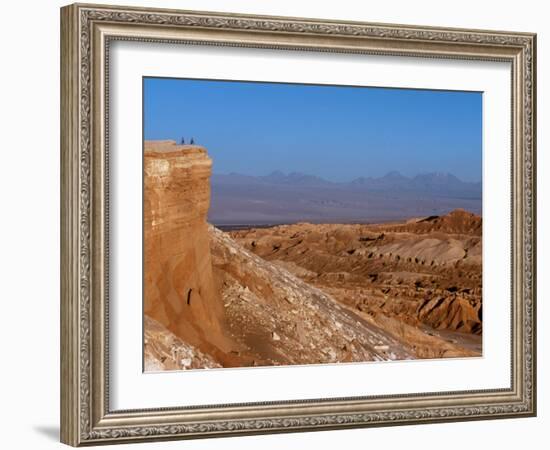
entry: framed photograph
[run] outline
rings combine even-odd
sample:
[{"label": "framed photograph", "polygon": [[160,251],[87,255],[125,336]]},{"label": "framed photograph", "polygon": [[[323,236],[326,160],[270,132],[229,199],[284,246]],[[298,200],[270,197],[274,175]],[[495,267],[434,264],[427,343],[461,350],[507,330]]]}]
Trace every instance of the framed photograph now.
[{"label": "framed photograph", "polygon": [[61,9],[61,223],[62,227],[61,330],[61,441],[74,446],[83,445],[532,416],[536,414],[535,287],[535,145],[536,35],[529,33],[459,29],[74,4]]}]

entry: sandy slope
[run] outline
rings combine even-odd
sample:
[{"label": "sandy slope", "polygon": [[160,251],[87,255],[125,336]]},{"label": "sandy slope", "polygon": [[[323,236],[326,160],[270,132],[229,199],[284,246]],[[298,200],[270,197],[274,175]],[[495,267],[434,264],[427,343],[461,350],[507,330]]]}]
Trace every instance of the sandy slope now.
[{"label": "sandy slope", "polygon": [[214,273],[220,284],[229,332],[243,347],[239,353],[246,365],[265,365],[323,363],[402,359],[415,358],[409,346],[404,345],[374,324],[341,305],[331,296],[317,288],[306,283],[288,271],[247,251],[226,234],[211,226],[211,245]]}]

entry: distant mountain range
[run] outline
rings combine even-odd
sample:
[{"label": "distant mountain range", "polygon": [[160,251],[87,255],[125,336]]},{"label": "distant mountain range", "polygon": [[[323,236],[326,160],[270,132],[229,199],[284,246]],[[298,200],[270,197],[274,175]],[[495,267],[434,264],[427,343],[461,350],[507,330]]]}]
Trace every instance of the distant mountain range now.
[{"label": "distant mountain range", "polygon": [[467,198],[481,198],[482,190],[482,182],[465,182],[459,179],[455,175],[448,173],[435,173],[419,174],[412,178],[404,176],[398,172],[393,171],[380,178],[360,178],[356,179],[351,182],[352,186],[361,187],[373,191],[389,191],[393,192],[400,191],[404,192],[432,194],[438,196],[462,197]]},{"label": "distant mountain range", "polygon": [[277,171],[265,176],[252,176],[234,173],[228,174],[214,174],[211,178],[211,201],[208,216],[211,223],[221,226],[244,225],[259,225],[303,222],[322,223],[368,223],[398,220],[414,217],[425,217],[445,214],[454,209],[461,208],[481,215],[482,184],[463,182],[452,174],[432,173],[408,177],[394,171],[378,178],[358,178],[352,181],[343,183],[332,182],[316,176],[297,172],[287,174]]},{"label": "distant mountain range", "polygon": [[225,174],[213,174],[212,179],[212,184],[233,186],[242,185],[264,185],[269,184],[276,185],[302,187],[311,187],[345,189],[382,193],[421,194],[440,197],[475,199],[481,199],[482,191],[482,182],[464,182],[452,174],[436,172],[417,175],[411,178],[407,177],[396,171],[392,171],[381,177],[360,177],[348,182],[332,182],[317,176],[296,172],[286,174],[280,171],[274,171],[268,175],[262,176],[252,176],[235,173]]}]

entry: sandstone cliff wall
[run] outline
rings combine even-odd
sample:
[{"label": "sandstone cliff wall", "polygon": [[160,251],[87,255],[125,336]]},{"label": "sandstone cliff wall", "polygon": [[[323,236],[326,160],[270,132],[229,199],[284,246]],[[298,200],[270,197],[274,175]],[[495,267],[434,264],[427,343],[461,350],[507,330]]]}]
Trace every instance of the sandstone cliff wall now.
[{"label": "sandstone cliff wall", "polygon": [[203,147],[177,144],[172,141],[145,142],[144,170],[144,312],[187,343],[220,358],[229,350],[230,346],[223,334],[223,307],[219,293],[213,279],[208,229],[206,219],[210,198],[210,178],[212,162]]}]

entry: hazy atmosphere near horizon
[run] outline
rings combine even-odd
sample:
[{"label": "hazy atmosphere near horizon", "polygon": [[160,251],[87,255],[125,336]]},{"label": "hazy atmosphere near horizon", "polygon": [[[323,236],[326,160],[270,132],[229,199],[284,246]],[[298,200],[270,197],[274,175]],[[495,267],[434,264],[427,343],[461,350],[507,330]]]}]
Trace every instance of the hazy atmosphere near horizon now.
[{"label": "hazy atmosphere near horizon", "polygon": [[144,140],[172,139],[180,143],[182,136],[187,144],[192,137],[194,142],[207,148],[214,161],[213,174],[235,173],[262,177],[276,171],[287,173],[298,172],[337,182],[348,182],[360,177],[380,177],[393,170],[409,177],[427,173],[450,173],[466,182],[481,182],[482,162],[482,93],[472,92],[273,83],[156,78],[144,78]]}]

